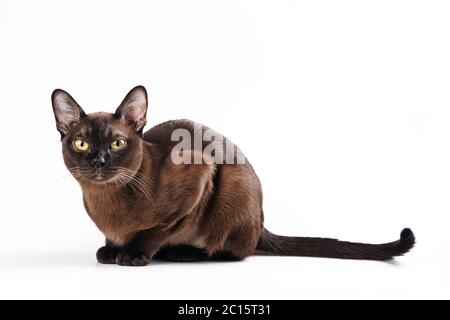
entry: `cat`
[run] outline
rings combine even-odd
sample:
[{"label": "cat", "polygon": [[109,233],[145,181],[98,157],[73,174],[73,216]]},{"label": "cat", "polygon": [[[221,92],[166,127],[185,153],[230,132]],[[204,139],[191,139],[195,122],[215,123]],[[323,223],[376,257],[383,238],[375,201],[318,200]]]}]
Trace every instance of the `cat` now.
[{"label": "cat", "polygon": [[[399,241],[381,244],[369,244],[348,242],[325,238],[291,237],[275,235],[264,228],[261,184],[254,170],[246,158],[238,164],[214,162],[214,154],[220,152],[205,153],[209,141],[202,141],[200,148],[175,148],[180,142],[173,138],[173,133],[177,130],[194,135],[199,127],[204,134],[210,129],[188,120],[169,121],[158,125],[143,133],[146,122],[148,99],[146,89],[142,86],[137,86],[130,91],[114,113],[103,112],[86,114],[77,102],[64,90],[56,89],[51,98],[57,129],[61,135],[63,158],[68,169],[81,186],[85,208],[89,216],[106,237],[105,245],[98,249],[96,257],[99,263],[129,266],[145,266],[155,259],[170,261],[193,261],[212,260],[235,261],[256,254],[321,257],[351,259],[388,260],[407,252],[415,245],[415,235],[407,227],[401,232]],[[231,141],[214,131],[216,141],[222,141],[214,147],[234,146]],[[202,160],[193,163],[175,163],[174,156],[180,155],[185,159]],[[238,158],[239,148],[227,153],[227,160]],[[190,146],[197,144],[192,137]]]}]

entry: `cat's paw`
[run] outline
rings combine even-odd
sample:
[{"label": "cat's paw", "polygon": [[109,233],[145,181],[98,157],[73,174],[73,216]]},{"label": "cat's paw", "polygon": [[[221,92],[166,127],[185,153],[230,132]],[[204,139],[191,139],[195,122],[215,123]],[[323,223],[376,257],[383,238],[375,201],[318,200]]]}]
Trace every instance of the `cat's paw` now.
[{"label": "cat's paw", "polygon": [[97,260],[99,263],[104,264],[115,264],[116,262],[116,257],[120,249],[115,247],[108,246],[104,246],[100,248],[99,248],[96,254]]},{"label": "cat's paw", "polygon": [[116,256],[115,261],[116,264],[123,266],[145,266],[149,264],[151,260],[148,256],[142,253],[136,253],[129,251],[125,250],[121,250]]}]

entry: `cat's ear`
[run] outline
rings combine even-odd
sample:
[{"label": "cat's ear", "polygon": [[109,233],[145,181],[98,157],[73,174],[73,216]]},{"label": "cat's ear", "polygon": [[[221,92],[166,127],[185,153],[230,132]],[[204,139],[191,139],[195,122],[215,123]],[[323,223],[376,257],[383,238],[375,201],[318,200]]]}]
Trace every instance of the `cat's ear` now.
[{"label": "cat's ear", "polygon": [[61,89],[57,89],[53,91],[51,98],[53,109],[55,117],[56,123],[57,128],[60,133],[62,138],[70,132],[71,125],[80,121],[86,115],[82,108],[78,104],[68,93]]},{"label": "cat's ear", "polygon": [[142,134],[142,130],[146,124],[146,116],[148,104],[147,91],[143,86],[137,86],[129,92],[115,112],[115,116],[118,118],[124,119],[128,125],[132,127],[138,134]]}]

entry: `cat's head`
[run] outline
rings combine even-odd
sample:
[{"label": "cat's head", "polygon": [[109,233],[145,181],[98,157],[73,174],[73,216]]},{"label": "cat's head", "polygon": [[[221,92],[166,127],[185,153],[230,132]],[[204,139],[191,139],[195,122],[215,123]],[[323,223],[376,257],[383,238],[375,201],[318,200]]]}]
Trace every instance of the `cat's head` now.
[{"label": "cat's head", "polygon": [[61,135],[64,161],[67,167],[74,177],[81,182],[88,183],[112,183],[130,179],[139,168],[142,160],[142,132],[146,123],[147,101],[147,94],[144,87],[138,86],[131,90],[114,113],[107,113],[103,112],[86,114],[76,101],[66,92],[57,88],[52,95],[52,102],[57,128]]}]

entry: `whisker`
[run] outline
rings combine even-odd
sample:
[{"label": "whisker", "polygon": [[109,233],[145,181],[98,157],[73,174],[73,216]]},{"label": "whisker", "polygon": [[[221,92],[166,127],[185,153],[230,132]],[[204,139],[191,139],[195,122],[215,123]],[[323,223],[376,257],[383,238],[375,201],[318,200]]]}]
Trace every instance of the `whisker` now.
[{"label": "whisker", "polygon": [[129,170],[123,170],[119,173],[124,177],[130,180],[125,183],[133,187],[134,190],[139,191],[136,193],[142,193],[148,201],[152,202],[153,201],[153,197],[152,196],[147,189],[150,186],[148,186],[141,180],[139,176],[134,175],[132,175],[136,173]]},{"label": "whisker", "polygon": [[[123,167],[113,167],[112,169],[117,171],[117,175],[107,183],[115,186],[115,188],[119,189],[123,187],[129,187],[136,195],[140,195],[150,202],[153,202],[154,196],[152,189],[153,184],[150,178],[149,178],[142,173],[138,171]],[[71,172],[63,177],[66,178],[72,175],[75,179],[79,179],[92,172],[79,166],[66,168]]]}]

